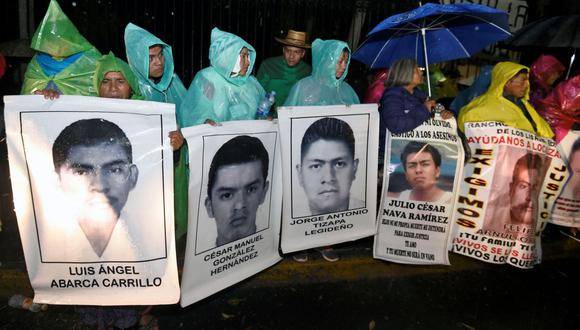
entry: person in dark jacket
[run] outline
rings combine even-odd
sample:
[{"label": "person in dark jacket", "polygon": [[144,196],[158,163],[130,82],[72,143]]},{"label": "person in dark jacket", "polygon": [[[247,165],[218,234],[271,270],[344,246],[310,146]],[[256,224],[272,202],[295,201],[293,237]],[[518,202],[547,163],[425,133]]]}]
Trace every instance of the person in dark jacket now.
[{"label": "person in dark jacket", "polygon": [[[430,117],[436,102],[428,97],[425,93],[415,87],[423,83],[423,72],[414,59],[401,59],[394,62],[391,66],[388,77],[385,82],[385,90],[381,99],[380,116],[380,139],[379,160],[384,154],[384,144],[386,129],[395,134],[408,132],[419,126]],[[454,115],[449,111],[445,110],[441,112],[442,119],[448,119]]]}]

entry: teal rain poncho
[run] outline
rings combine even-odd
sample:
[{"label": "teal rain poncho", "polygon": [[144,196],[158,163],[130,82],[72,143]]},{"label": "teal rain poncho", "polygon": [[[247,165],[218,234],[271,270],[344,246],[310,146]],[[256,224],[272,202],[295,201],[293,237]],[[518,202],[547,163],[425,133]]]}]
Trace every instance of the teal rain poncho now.
[{"label": "teal rain poncho", "polygon": [[[344,81],[348,71],[348,67],[350,63],[350,50],[345,42],[334,40],[326,40],[316,39],[312,44],[312,75],[303,79],[296,83],[290,92],[284,106],[321,105],[356,104],[360,103],[358,96],[349,84]],[[344,48],[348,49],[349,55],[349,59],[345,71],[339,79],[336,78],[336,67],[342,52]]]},{"label": "teal rain poncho", "polygon": [[[252,46],[236,35],[214,28],[211,33],[211,40],[209,56],[211,66],[199,71],[193,80],[182,105],[183,111],[182,123],[184,127],[201,124],[208,119],[218,122],[237,120],[246,120],[255,119],[256,112],[259,102],[265,97],[265,91],[254,76],[250,75],[256,59],[256,52]],[[231,75],[238,62],[239,52],[245,47],[249,50],[250,65],[245,76],[235,76]]]},{"label": "teal rain poncho", "polygon": [[[179,127],[184,127],[180,120],[181,103],[186,90],[182,82],[174,72],[174,65],[171,47],[149,32],[129,22],[125,30],[125,41],[128,63],[137,78],[141,93],[146,100],[176,104],[176,119]],[[188,218],[188,172],[187,157],[188,149],[185,143],[179,151],[180,155],[179,161],[175,164],[174,175],[174,203],[175,225],[175,235],[177,240],[186,233]],[[164,64],[164,71],[160,81],[156,83],[149,79],[149,47],[160,44],[163,48]]]},{"label": "teal rain poncho", "polygon": [[48,88],[56,90],[65,95],[75,95],[96,96],[97,92],[93,86],[93,77],[95,70],[96,62],[102,54],[83,37],[62,10],[56,1],[52,0],[43,19],[32,38],[31,48],[39,52],[32,59],[27,68],[24,78],[21,94],[33,94],[35,91]]},{"label": "teal rain poncho", "polygon": [[[168,103],[172,103],[176,105],[176,116],[179,127],[183,127],[179,121],[180,105],[186,90],[183,84],[179,78],[174,72],[174,66],[172,52],[172,48],[161,40],[149,32],[131,23],[129,23],[125,29],[125,33],[124,37],[128,62],[133,72],[136,75],[141,93],[146,100]],[[163,76],[159,82],[155,83],[149,79],[149,47],[160,44],[163,48],[163,53],[165,62]]]},{"label": "teal rain poncho", "polygon": [[94,76],[94,87],[97,92],[99,91],[101,82],[107,72],[118,72],[122,73],[125,79],[133,91],[130,99],[138,100],[142,100],[143,98],[140,93],[139,86],[137,80],[135,76],[131,70],[128,64],[122,60],[114,56],[113,52],[109,52],[109,54],[103,56],[97,61],[96,66],[96,70]]}]

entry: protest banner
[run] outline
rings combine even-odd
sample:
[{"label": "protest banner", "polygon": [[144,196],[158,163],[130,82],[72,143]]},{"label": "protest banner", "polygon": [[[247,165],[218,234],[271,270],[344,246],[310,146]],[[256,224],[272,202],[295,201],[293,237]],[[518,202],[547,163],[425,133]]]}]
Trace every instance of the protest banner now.
[{"label": "protest banner", "polygon": [[34,301],[39,303],[89,305],[135,305],[168,304],[177,302],[179,294],[174,238],[172,150],[169,145],[168,132],[176,129],[174,105],[151,102],[76,96],[61,96],[56,100],[46,100],[41,96],[7,96],[5,112],[8,152],[15,208],[29,276],[35,294]]},{"label": "protest banner", "polygon": [[453,207],[463,164],[464,156],[460,140],[456,133],[457,125],[455,119],[443,120],[438,115],[415,129],[402,134],[387,134],[385,145],[384,177],[382,199],[374,244],[374,257],[392,262],[416,264],[449,264],[448,253],[448,241],[450,236]]},{"label": "protest banner", "polygon": [[279,118],[282,147],[284,194],[281,247],[284,253],[292,252],[354,240],[374,234],[376,212],[378,136],[378,115],[376,104],[361,105],[311,106],[279,108]]},{"label": "protest banner", "polygon": [[540,260],[540,234],[551,212],[551,205],[562,188],[562,173],[565,169],[562,164],[562,158],[552,139],[543,138],[529,132],[507,126],[498,122],[470,122],[465,124],[466,141],[470,147],[472,156],[466,164],[458,198],[454,213],[454,227],[452,251],[488,262],[501,264],[505,263],[521,268],[530,268]]},{"label": "protest banner", "polygon": [[[549,176],[551,192],[549,192],[547,198],[549,213],[547,218],[549,222],[562,226],[573,227],[580,227],[580,131],[574,131],[572,130],[560,141],[557,147],[562,158],[554,158],[552,168],[561,169]],[[560,187],[558,195],[556,193]]]},{"label": "protest banner", "polygon": [[219,127],[205,125],[183,128],[183,133],[188,142],[190,169],[189,194],[189,219],[186,252],[182,280],[181,306],[185,307],[212,294],[239,282],[273,265],[281,259],[278,251],[282,194],[282,178],[280,160],[280,141],[276,123],[260,119],[260,121],[234,121],[221,123]]}]

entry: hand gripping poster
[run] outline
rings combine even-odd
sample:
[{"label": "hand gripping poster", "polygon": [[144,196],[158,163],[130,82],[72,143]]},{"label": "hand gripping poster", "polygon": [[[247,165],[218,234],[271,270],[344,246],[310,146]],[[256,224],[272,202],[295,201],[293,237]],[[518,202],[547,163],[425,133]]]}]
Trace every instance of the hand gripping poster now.
[{"label": "hand gripping poster", "polygon": [[176,128],[174,106],[162,103],[77,96],[62,96],[54,101],[46,100],[41,96],[7,96],[5,113],[9,161],[15,208],[29,276],[35,294],[34,301],[49,304],[102,305],[130,305],[169,304],[177,302],[179,294],[174,238],[172,153],[167,134]]},{"label": "hand gripping poster", "polygon": [[277,263],[281,258],[278,252],[282,195],[282,177],[280,161],[280,142],[277,124],[266,120],[223,122],[220,126],[200,125],[181,130],[188,142],[190,175],[189,188],[189,219],[186,250],[182,281],[181,306],[185,307],[208,296],[239,282]]},{"label": "hand gripping poster", "polygon": [[378,138],[378,114],[376,104],[347,106],[310,106],[282,108],[278,111],[282,144],[284,188],[284,202],[281,249],[285,253],[349,241],[373,235],[375,229]]},{"label": "hand gripping poster", "polygon": [[562,187],[557,194],[554,189],[547,199],[553,202],[551,210],[549,214],[549,221],[558,225],[572,227],[580,227],[580,131],[571,131],[558,143],[558,149],[562,157],[563,164],[559,167],[559,158],[553,159],[554,174],[548,177],[553,181],[551,187],[556,188]]},{"label": "hand gripping poster", "polygon": [[556,196],[560,194],[565,168],[560,154],[553,140],[539,137],[533,133],[510,127],[498,122],[470,122],[465,124],[466,139],[471,151],[472,156],[466,163],[454,214],[454,229],[452,245],[452,251],[484,261],[499,264],[505,263],[521,268],[530,268],[540,260],[540,232],[548,219]]},{"label": "hand gripping poster", "polygon": [[387,132],[385,150],[383,193],[374,244],[374,257],[388,261],[411,264],[449,264],[448,255],[448,242],[451,230],[451,219],[464,158],[464,154],[457,132],[455,119],[444,120],[438,115],[415,129],[406,133],[394,134]]}]

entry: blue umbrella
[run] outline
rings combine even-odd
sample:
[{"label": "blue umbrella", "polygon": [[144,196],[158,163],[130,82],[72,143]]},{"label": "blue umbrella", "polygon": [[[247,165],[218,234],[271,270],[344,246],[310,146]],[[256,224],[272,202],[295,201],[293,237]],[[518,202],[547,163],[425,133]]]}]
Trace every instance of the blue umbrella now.
[{"label": "blue umbrella", "polygon": [[[395,61],[402,58],[414,58],[420,66],[424,66],[428,68],[429,64],[469,57],[487,46],[510,36],[508,21],[508,16],[506,12],[481,5],[471,4],[438,4],[428,3],[411,11],[391,16],[380,23],[368,33],[367,38],[359,48],[353,53],[352,58],[367,64],[371,68],[387,68]],[[428,90],[431,95],[430,82],[427,76]]]}]

